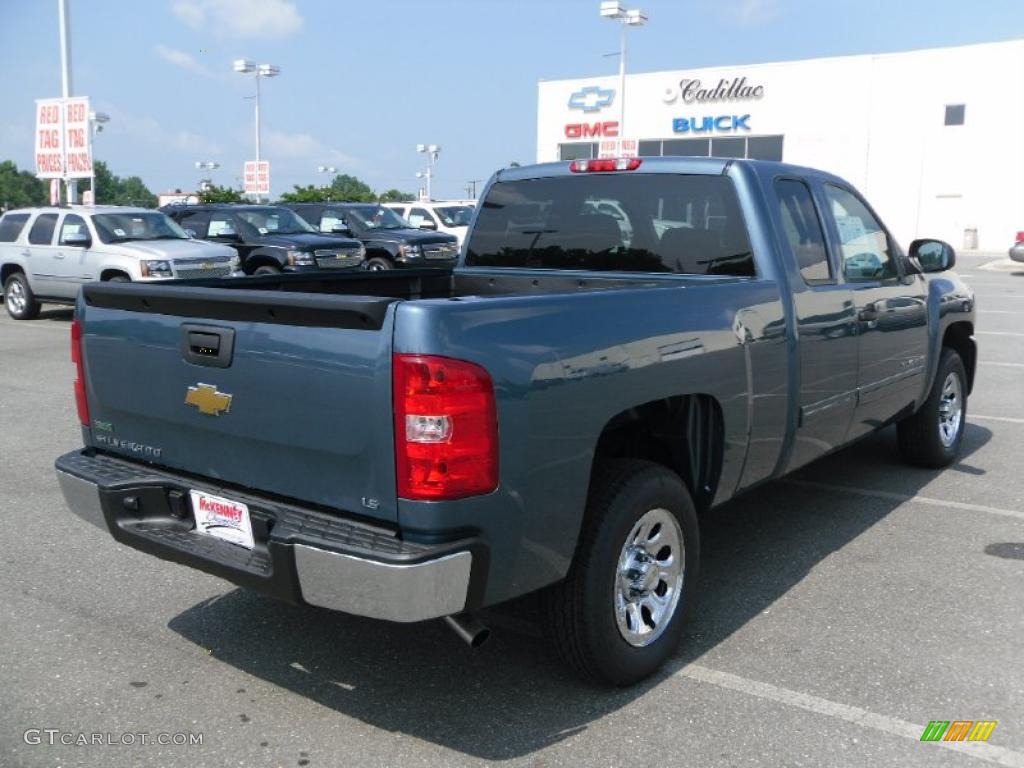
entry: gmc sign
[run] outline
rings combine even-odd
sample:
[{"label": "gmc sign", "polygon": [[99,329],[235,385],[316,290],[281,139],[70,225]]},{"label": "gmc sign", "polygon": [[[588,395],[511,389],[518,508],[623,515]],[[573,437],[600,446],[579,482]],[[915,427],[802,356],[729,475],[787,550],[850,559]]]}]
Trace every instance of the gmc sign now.
[{"label": "gmc sign", "polygon": [[565,124],[565,136],[570,139],[608,137],[618,137],[619,133],[619,121],[605,121],[607,122]]}]

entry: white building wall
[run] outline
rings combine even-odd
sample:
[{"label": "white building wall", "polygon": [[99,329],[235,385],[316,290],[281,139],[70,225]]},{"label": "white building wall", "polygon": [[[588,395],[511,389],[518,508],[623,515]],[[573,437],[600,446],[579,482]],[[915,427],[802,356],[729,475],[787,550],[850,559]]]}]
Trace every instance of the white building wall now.
[{"label": "white building wall", "polygon": [[[1005,251],[1017,230],[1024,229],[1024,104],[1024,40],[911,52],[628,75],[624,137],[645,139],[707,138],[709,134],[673,134],[672,118],[750,114],[748,135],[784,135],[784,161],[820,168],[844,177],[863,192],[904,246],[916,236],[938,236],[962,249],[967,229],[977,229],[980,249]],[[616,76],[540,82],[538,110],[538,162],[558,160],[558,144],[565,142],[565,124],[621,120],[619,97],[597,113],[568,108],[569,96],[587,84],[618,91]],[[684,79],[700,79],[706,87],[741,77],[764,88],[763,98],[707,104],[666,103],[664,92]],[[944,126],[945,105],[966,104],[965,125]],[[711,137],[733,135],[716,131]]]}]

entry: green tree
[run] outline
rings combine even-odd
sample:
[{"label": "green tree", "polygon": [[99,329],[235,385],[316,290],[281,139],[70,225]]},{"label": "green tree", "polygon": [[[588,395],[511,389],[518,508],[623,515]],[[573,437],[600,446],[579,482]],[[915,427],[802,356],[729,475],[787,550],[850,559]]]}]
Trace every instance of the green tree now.
[{"label": "green tree", "polygon": [[244,202],[246,199],[242,190],[228,187],[222,187],[211,183],[208,187],[199,193],[199,198],[201,202],[208,203],[237,203]]},{"label": "green tree", "polygon": [[4,209],[47,204],[49,197],[46,182],[37,178],[30,172],[26,170],[19,171],[15,163],[11,161],[2,161],[0,165],[0,207]]},{"label": "green tree", "polygon": [[[95,179],[95,191],[94,202],[98,204],[155,207],[157,203],[157,198],[137,175],[123,179],[112,173],[104,161],[95,161],[93,170]],[[80,185],[81,192],[89,188],[89,180],[81,180]]]},{"label": "green tree", "polygon": [[415,197],[414,193],[403,192],[397,189],[391,188],[380,194],[380,202],[400,202],[413,201]]},{"label": "green tree", "polygon": [[338,174],[333,180],[329,188],[330,199],[340,201],[365,202],[374,202],[377,198],[373,191],[367,184],[355,177],[345,174]]},{"label": "green tree", "polygon": [[306,202],[323,202],[331,199],[331,189],[328,187],[317,187],[313,185],[302,186],[294,185],[294,191],[283,193],[280,198],[282,202],[289,202],[293,203]]}]

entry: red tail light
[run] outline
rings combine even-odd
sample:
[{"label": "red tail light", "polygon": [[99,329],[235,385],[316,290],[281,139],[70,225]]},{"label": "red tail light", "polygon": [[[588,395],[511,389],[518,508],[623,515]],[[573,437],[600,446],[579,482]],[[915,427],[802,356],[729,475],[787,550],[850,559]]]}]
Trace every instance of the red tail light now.
[{"label": "red tail light", "polygon": [[638,169],[642,162],[640,158],[605,158],[603,159],[593,159],[589,160],[583,159],[573,161],[570,165],[570,171],[576,173],[595,172],[630,171]]},{"label": "red tail light", "polygon": [[498,441],[496,407],[492,379],[485,369],[473,363],[443,357],[418,355],[393,355],[393,388],[397,482],[398,497],[416,500],[449,500],[489,493],[498,486]]},{"label": "red tail light", "polygon": [[85,379],[82,349],[82,329],[80,320],[74,319],[71,325],[71,358],[76,366],[76,378],[74,384],[74,389],[78,416],[80,423],[84,426],[90,426],[90,417],[85,390]]},{"label": "red tail light", "polygon": [[1024,231],[1018,231],[1015,238],[1015,242],[1019,242],[1024,241]]}]

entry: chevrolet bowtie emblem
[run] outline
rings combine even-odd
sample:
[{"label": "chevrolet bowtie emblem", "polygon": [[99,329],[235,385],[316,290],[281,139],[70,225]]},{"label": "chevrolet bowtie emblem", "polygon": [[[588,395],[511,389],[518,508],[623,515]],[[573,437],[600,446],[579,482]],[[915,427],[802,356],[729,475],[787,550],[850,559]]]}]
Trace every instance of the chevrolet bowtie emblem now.
[{"label": "chevrolet bowtie emblem", "polygon": [[216,386],[203,383],[199,383],[195,386],[189,386],[185,399],[185,403],[196,407],[201,413],[214,416],[229,412],[233,395],[217,391]]}]

